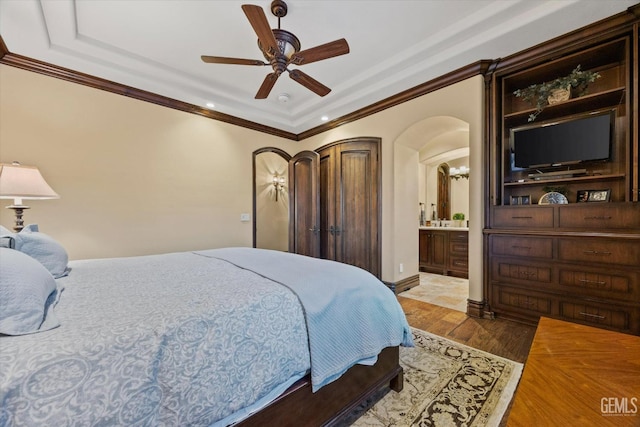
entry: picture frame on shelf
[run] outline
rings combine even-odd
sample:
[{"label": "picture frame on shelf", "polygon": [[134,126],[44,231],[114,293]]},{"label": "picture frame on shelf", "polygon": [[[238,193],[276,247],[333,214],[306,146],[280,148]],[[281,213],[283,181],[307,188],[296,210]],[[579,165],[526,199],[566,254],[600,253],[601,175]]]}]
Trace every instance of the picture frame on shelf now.
[{"label": "picture frame on shelf", "polygon": [[581,190],[577,191],[577,197],[576,202],[581,203],[588,202],[588,201],[590,190]]},{"label": "picture frame on shelf", "polygon": [[587,202],[608,202],[610,199],[610,189],[604,189],[602,190],[588,190],[588,195]]},{"label": "picture frame on shelf", "polygon": [[510,205],[530,205],[531,203],[531,199],[530,195],[525,195],[521,196],[511,196],[510,199]]}]

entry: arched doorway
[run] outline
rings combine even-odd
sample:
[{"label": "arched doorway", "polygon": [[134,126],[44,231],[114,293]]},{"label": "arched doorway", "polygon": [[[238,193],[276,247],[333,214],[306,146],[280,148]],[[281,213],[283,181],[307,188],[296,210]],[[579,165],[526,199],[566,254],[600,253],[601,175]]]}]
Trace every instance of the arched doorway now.
[{"label": "arched doorway", "polygon": [[[438,216],[437,208],[438,200],[438,169],[444,172],[449,168],[471,165],[473,170],[482,170],[473,163],[482,163],[481,153],[482,133],[471,129],[470,123],[453,116],[434,116],[415,123],[404,131],[394,142],[394,201],[394,257],[397,266],[400,262],[410,263],[412,270],[408,270],[404,263],[404,276],[400,275],[400,280],[408,280],[412,274],[418,274],[418,221],[411,218],[418,218],[417,209],[419,202],[424,202],[426,207],[434,207]],[[465,212],[467,218],[472,218],[473,228],[469,229],[470,253],[482,254],[482,240],[483,206],[480,201],[482,192],[482,181],[480,177],[464,181],[464,196],[453,194],[458,182],[452,183],[450,177],[443,173],[442,179],[446,176],[450,196],[449,215],[455,212]],[[469,278],[469,300],[482,301],[482,258],[474,255],[470,261]],[[471,154],[475,149],[476,153],[473,159]],[[416,265],[413,271],[413,258]],[[427,216],[431,217],[431,209]],[[447,167],[441,168],[444,163]]]},{"label": "arched doorway", "polygon": [[271,147],[264,147],[253,152],[253,247],[267,249],[287,251],[289,242],[289,224],[288,167],[291,156],[279,148]]}]

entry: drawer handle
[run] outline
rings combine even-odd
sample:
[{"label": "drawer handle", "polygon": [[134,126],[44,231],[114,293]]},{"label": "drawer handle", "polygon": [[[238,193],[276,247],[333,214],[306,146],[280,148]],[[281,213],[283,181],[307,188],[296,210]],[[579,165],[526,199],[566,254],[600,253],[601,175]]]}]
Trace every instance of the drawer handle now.
[{"label": "drawer handle", "polygon": [[603,286],[607,284],[605,281],[597,281],[584,279],[580,279],[579,281],[580,283],[589,284],[595,284],[599,286]]},{"label": "drawer handle", "polygon": [[587,250],[583,251],[584,254],[597,255],[611,255],[611,252],[607,251],[606,251]]},{"label": "drawer handle", "polygon": [[510,218],[515,219],[532,219],[532,216],[513,216]]},{"label": "drawer handle", "polygon": [[599,320],[603,320],[607,318],[604,316],[593,314],[581,312],[578,313],[581,315],[587,317],[594,318]]},{"label": "drawer handle", "polygon": [[515,245],[513,245],[512,248],[514,249],[518,249],[531,250],[531,247]]},{"label": "drawer handle", "polygon": [[520,272],[520,275],[523,276],[528,277],[526,278],[533,276],[537,275],[536,274],[535,272],[528,272],[522,271],[524,272]]},{"label": "drawer handle", "polygon": [[609,220],[613,218],[610,216],[588,216],[583,218],[586,220]]}]

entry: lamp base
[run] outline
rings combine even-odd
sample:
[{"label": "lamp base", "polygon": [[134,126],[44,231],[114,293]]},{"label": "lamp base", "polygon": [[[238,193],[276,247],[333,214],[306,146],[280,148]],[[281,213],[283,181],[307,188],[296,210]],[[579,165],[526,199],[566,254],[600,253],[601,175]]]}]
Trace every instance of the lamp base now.
[{"label": "lamp base", "polygon": [[17,205],[11,205],[6,207],[7,209],[11,209],[15,211],[15,225],[12,229],[17,233],[21,231],[24,228],[23,213],[24,210],[29,209],[29,206]]}]

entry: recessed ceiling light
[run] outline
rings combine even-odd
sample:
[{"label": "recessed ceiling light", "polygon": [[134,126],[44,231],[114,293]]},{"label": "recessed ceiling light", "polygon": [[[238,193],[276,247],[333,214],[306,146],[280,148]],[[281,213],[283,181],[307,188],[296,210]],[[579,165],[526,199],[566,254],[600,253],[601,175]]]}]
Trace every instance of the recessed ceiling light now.
[{"label": "recessed ceiling light", "polygon": [[327,121],[329,120],[328,116],[325,115],[321,117],[322,122],[323,121]]},{"label": "recessed ceiling light", "polygon": [[215,104],[211,102],[207,102],[209,103],[206,103],[206,107],[207,107],[211,109],[215,108]]}]

